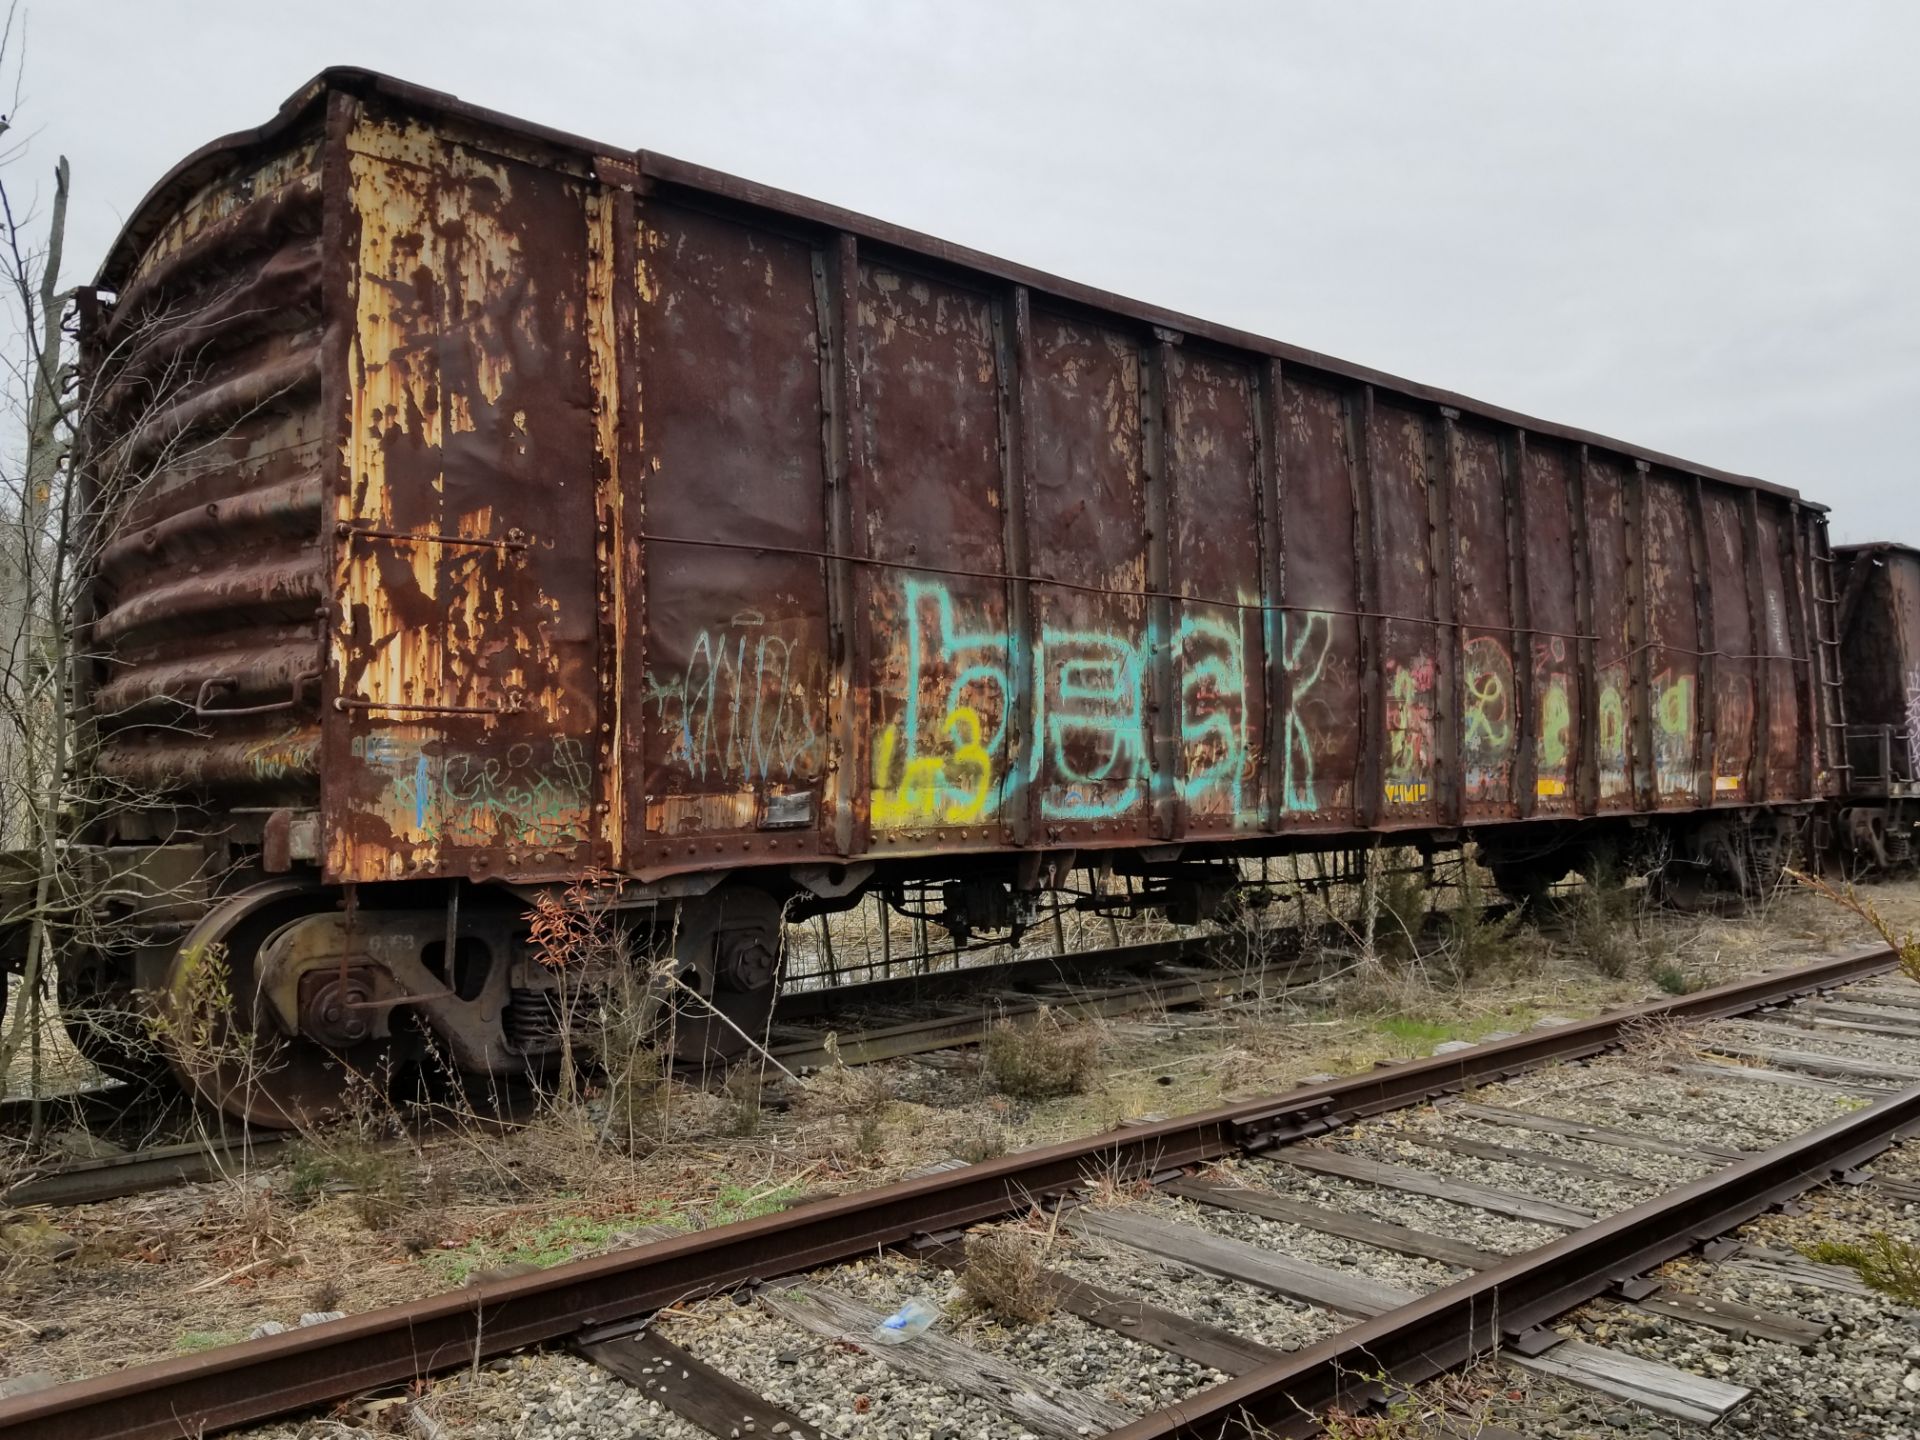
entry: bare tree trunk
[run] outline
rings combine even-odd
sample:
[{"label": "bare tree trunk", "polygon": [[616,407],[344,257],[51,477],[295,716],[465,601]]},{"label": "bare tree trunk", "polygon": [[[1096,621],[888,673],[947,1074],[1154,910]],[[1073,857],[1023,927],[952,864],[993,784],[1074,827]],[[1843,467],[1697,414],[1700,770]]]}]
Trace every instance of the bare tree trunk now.
[{"label": "bare tree trunk", "polygon": [[[18,698],[23,729],[13,738],[21,749],[18,771],[28,781],[24,803],[8,807],[29,817],[37,867],[27,955],[17,994],[21,1000],[0,1043],[0,1077],[8,1074],[27,1034],[37,1035],[41,1019],[41,994],[53,944],[50,930],[70,745],[70,717],[66,683],[70,656],[66,619],[75,523],[75,485],[62,473],[68,456],[65,391],[71,372],[63,357],[63,319],[67,298],[58,290],[71,172],[65,156],[58,160],[48,245],[36,278],[26,263],[16,261],[12,278],[20,296],[33,349],[28,368],[29,395],[24,480],[20,502],[19,550],[6,570],[16,590],[7,599],[19,621],[11,631],[8,679],[24,691]],[[47,721],[44,746],[36,742],[32,720],[38,693]],[[33,1077],[35,1139],[42,1128],[38,1066]],[[56,491],[58,517],[51,537],[44,535]]]}]

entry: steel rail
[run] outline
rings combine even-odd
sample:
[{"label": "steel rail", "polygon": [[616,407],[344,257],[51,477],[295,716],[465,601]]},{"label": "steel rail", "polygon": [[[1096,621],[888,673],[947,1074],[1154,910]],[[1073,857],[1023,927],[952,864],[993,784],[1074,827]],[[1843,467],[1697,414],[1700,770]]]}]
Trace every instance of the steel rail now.
[{"label": "steel rail", "polygon": [[1600,1053],[1651,1019],[1708,1020],[1754,1009],[1892,969],[1896,956],[1886,947],[1865,947],[1829,960],[1311,1087],[1010,1155],[726,1226],[591,1258],[212,1351],[133,1367],[0,1402],[0,1434],[63,1440],[169,1440],[268,1419],[657,1310],[678,1301],[810,1269],[1022,1209],[1040,1197],[1065,1193],[1100,1171],[1151,1175],[1306,1136],[1539,1066]]},{"label": "steel rail", "polygon": [[210,1181],[267,1161],[278,1161],[296,1137],[285,1134],[263,1134],[172,1145],[71,1163],[27,1178],[0,1192],[0,1205],[19,1207],[34,1205],[67,1206],[96,1203],[167,1186]]},{"label": "steel rail", "polygon": [[1897,1139],[1920,1130],[1920,1086],[1915,1086],[1566,1236],[1342,1331],[1273,1365],[1255,1369],[1112,1432],[1104,1440],[1227,1440],[1231,1437],[1302,1437],[1320,1434],[1319,1413],[1336,1404],[1353,1407],[1384,1398],[1389,1389],[1417,1383],[1503,1346],[1532,1355],[1550,1350],[1551,1337],[1535,1327],[1763,1213],[1767,1209],[1870,1159]]},{"label": "steel rail", "polygon": [[[1143,970],[1159,964],[1203,965],[1210,969],[1227,969],[1215,958],[1232,937],[1221,931],[1195,935],[906,973],[852,982],[783,990],[777,1001],[775,1024],[804,1021],[855,1012],[864,1007],[947,998],[975,1000],[982,989],[1036,985],[1093,974]],[[1317,974],[1318,965],[1302,962],[1295,965],[1272,963],[1264,968],[1283,975],[1290,969]],[[1259,964],[1244,967],[1257,973]]]}]

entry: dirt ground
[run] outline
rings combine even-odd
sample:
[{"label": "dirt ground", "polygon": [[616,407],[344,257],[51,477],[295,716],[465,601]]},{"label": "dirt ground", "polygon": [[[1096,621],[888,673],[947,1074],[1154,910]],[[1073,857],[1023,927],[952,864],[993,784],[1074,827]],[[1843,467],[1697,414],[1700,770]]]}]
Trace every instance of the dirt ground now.
[{"label": "dirt ground", "polygon": [[[1145,1114],[1174,1114],[1286,1088],[1305,1077],[1361,1070],[1378,1059],[1425,1054],[1445,1039],[1473,1039],[1811,959],[1872,937],[1859,919],[1810,894],[1789,890],[1767,907],[1721,918],[1638,912],[1606,918],[1610,940],[1564,914],[1492,937],[1462,981],[1455,938],[1441,937],[1425,956],[1361,964],[1344,955],[1336,978],[1311,990],[1206,1009],[1108,1022],[1085,1047],[1091,1059],[1076,1092],[1047,1098],[1005,1093],[975,1052],[953,1052],[759,1085],[741,1080],[718,1092],[677,1085],[620,1106],[593,1094],[505,1130],[455,1122],[421,1140],[380,1105],[302,1143],[290,1162],[210,1183],[57,1212],[0,1214],[0,1376],[41,1371],[63,1380],[243,1339],[265,1321],[293,1324],[306,1312],[357,1312],[457,1286],[475,1273],[514,1263],[549,1264],[634,1243],[651,1227],[720,1225],[816,1196],[879,1184],[952,1154],[974,1159],[1096,1131]],[[1874,886],[1868,898],[1896,928],[1920,927],[1920,880]]]}]

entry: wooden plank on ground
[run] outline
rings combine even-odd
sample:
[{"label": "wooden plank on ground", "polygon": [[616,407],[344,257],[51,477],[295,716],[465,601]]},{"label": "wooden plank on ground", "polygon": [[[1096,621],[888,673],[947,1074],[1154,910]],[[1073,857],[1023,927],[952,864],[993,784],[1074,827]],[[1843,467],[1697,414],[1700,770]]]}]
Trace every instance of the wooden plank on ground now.
[{"label": "wooden plank on ground", "polygon": [[1811,1261],[1800,1255],[1743,1244],[1732,1258],[1723,1262],[1756,1275],[1781,1282],[1865,1298],[1872,1298],[1876,1293],[1851,1269]]},{"label": "wooden plank on ground", "polygon": [[1497,1124],[1561,1135],[1603,1145],[1695,1160],[1708,1166],[1745,1158],[1747,1152],[1707,1142],[1685,1142],[1625,1131],[1604,1125],[1531,1112],[1467,1102],[1445,1107],[1449,1112]]},{"label": "wooden plank on ground", "polygon": [[1579,1229],[1599,1218],[1597,1211],[1532,1195],[1485,1186],[1309,1145],[1296,1145],[1275,1156],[1278,1161],[1304,1170],[1440,1199],[1510,1217],[1570,1229]]},{"label": "wooden plank on ground", "polygon": [[1829,1327],[1787,1313],[1764,1310],[1734,1302],[1664,1288],[1628,1307],[1662,1319],[1670,1319],[1721,1330],[1741,1337],[1754,1337],[1805,1349],[1824,1336]]},{"label": "wooden plank on ground", "polygon": [[1871,1182],[1874,1188],[1895,1201],[1909,1204],[1920,1203],[1920,1181],[1876,1174],[1872,1178]]},{"label": "wooden plank on ground", "polygon": [[871,1333],[884,1317],[872,1308],[818,1285],[805,1282],[763,1289],[758,1301],[770,1313],[816,1335],[833,1340],[849,1340],[904,1374],[962,1393],[1006,1413],[1030,1431],[1059,1440],[1077,1440],[1121,1427],[1134,1417],[1122,1409],[1043,1376],[1026,1373],[1002,1359],[978,1351],[933,1329],[895,1346],[872,1342]]},{"label": "wooden plank on ground", "polygon": [[1840,1078],[1908,1084],[1920,1083],[1920,1070],[1877,1060],[1867,1060],[1818,1052],[1747,1044],[1716,1039],[1703,1046],[1710,1052],[1736,1059],[1757,1060],[1781,1068]]},{"label": "wooden plank on ground", "polygon": [[1907,1039],[1920,1039],[1920,1015],[1908,1010],[1818,1001],[1803,1003],[1784,1013],[1818,1017],[1824,1020],[1855,1023],[1890,1036]]},{"label": "wooden plank on ground", "polygon": [[752,1433],[762,1437],[788,1436],[795,1440],[821,1440],[820,1432],[792,1413],[775,1404],[671,1342],[649,1331],[602,1341],[575,1342],[578,1353],[639,1390],[685,1420],[721,1440]]},{"label": "wooden plank on ground", "polygon": [[1893,1086],[1875,1086],[1860,1080],[1845,1081],[1743,1064],[1702,1062],[1697,1064],[1674,1064],[1669,1067],[1674,1073],[1711,1080],[1733,1080],[1767,1084],[1777,1087],[1820,1091],[1857,1097],[1875,1098],[1890,1092]]},{"label": "wooden plank on ground", "polygon": [[1914,1058],[1920,1046],[1920,1030],[1888,1034],[1876,1026],[1783,1010],[1778,1016],[1765,1019],[1746,1019],[1739,1022],[1744,1029],[1798,1043],[1819,1040],[1857,1045],[1875,1055],[1883,1055],[1896,1064]]},{"label": "wooden plank on ground", "polygon": [[[1142,1344],[1185,1358],[1227,1375],[1236,1376],[1284,1358],[1284,1353],[1231,1332],[1156,1305],[1137,1297],[1085,1283],[1057,1270],[1043,1270],[1042,1281],[1052,1286],[1062,1308],[1079,1317]],[[965,1268],[964,1246],[955,1242],[927,1252],[921,1258],[954,1270]]]},{"label": "wooden plank on ground", "polygon": [[1187,1359],[1227,1375],[1236,1376],[1283,1360],[1286,1354],[1226,1330],[1133,1297],[1062,1276],[1061,1306],[1079,1317],[1135,1341]]},{"label": "wooden plank on ground", "polygon": [[1659,1362],[1568,1339],[1537,1356],[1505,1355],[1508,1362],[1641,1405],[1669,1417],[1704,1425],[1715,1424],[1752,1393],[1748,1388],[1702,1377]]},{"label": "wooden plank on ground", "polygon": [[1920,1010],[1920,990],[1910,985],[1897,987],[1862,985],[1831,993],[1834,999],[1841,1002],[1857,1000],[1876,1005],[1904,1009]]},{"label": "wooden plank on ground", "polygon": [[1081,1209],[1074,1211],[1065,1221],[1076,1233],[1106,1239],[1234,1281],[1247,1284],[1353,1316],[1369,1317],[1413,1300],[1414,1293],[1380,1283],[1359,1274],[1305,1262],[1265,1248],[1188,1225],[1123,1210]]},{"label": "wooden plank on ground", "polygon": [[1576,1160],[1533,1149],[1511,1147],[1454,1136],[1439,1136],[1406,1129],[1395,1131],[1396,1138],[1458,1155],[1560,1172],[1613,1183],[1643,1187],[1658,1186],[1661,1182],[1618,1171],[1607,1170]]},{"label": "wooden plank on ground", "polygon": [[1466,1270],[1484,1270],[1503,1262],[1504,1256],[1481,1250],[1468,1243],[1368,1217],[1306,1204],[1261,1187],[1236,1187],[1195,1180],[1178,1180],[1160,1188],[1164,1191],[1203,1203],[1293,1224],[1370,1245],[1395,1253],[1427,1259]]}]

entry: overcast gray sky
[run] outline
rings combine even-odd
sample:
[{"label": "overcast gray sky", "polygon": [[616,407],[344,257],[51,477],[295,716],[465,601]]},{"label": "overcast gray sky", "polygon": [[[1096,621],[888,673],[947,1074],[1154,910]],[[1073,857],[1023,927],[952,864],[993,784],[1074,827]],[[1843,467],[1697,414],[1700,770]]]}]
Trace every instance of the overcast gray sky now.
[{"label": "overcast gray sky", "polygon": [[266,120],[283,97],[326,64],[362,64],[626,148],[650,148],[832,201],[1086,282],[1786,485],[1834,505],[1836,539],[1920,538],[1920,4],[1793,0],[1608,0],[1604,3],[1247,3],[823,0],[790,3],[507,0],[27,0],[29,55],[21,123],[37,134],[27,165],[42,170],[63,150],[75,165],[69,278],[89,277],[121,220],[163,170],[206,139]]}]

